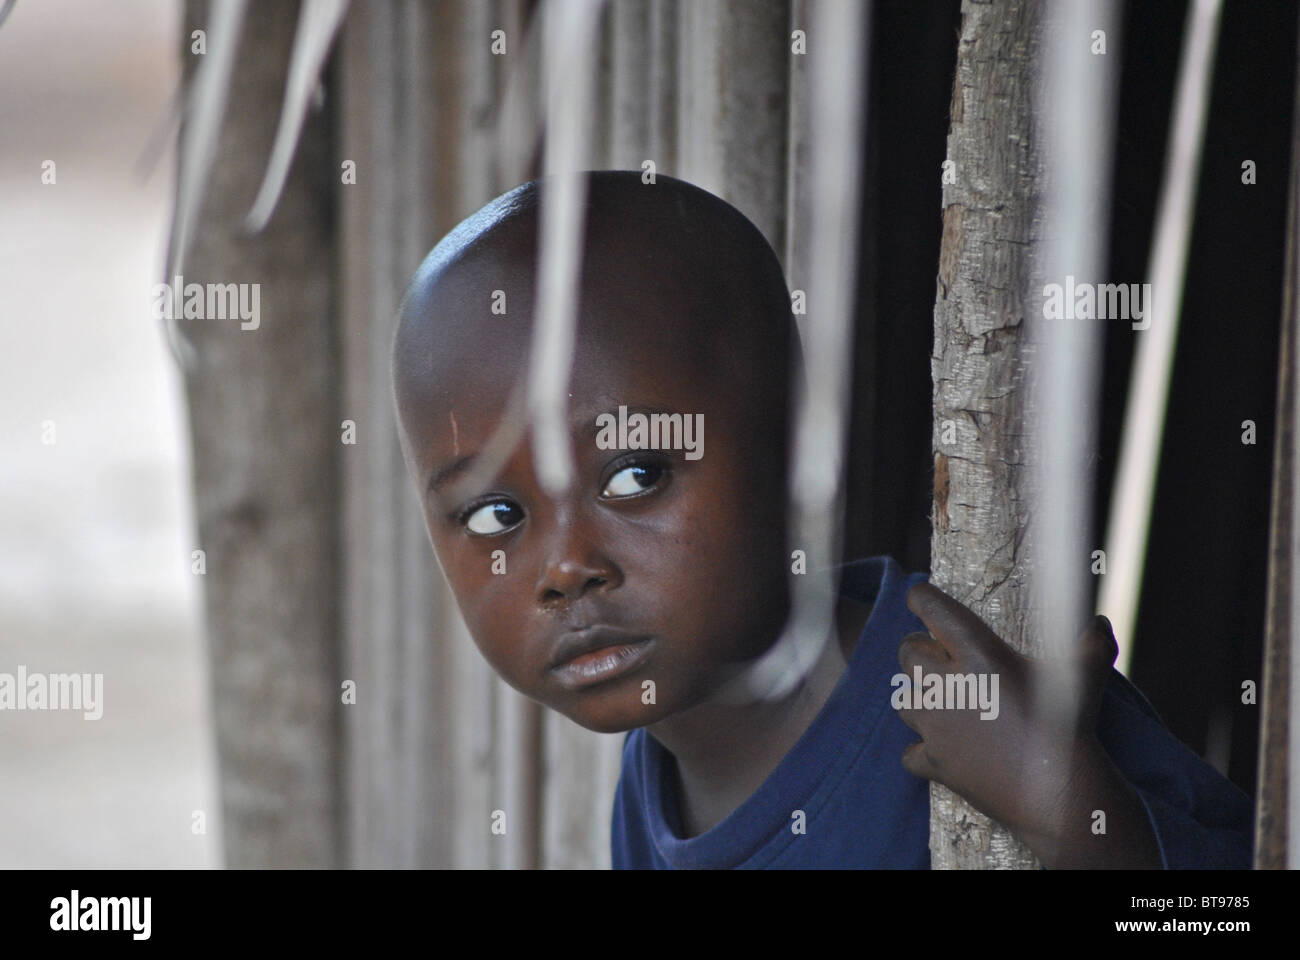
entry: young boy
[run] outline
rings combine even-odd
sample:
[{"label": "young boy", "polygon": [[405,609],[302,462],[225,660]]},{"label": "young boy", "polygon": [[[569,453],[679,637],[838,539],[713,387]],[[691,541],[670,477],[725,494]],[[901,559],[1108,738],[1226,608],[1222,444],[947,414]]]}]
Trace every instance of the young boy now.
[{"label": "young boy", "polygon": [[[1079,643],[1085,686],[1076,724],[1047,739],[1029,719],[1042,665],[1014,653],[965,607],[884,557],[845,566],[833,633],[801,683],[784,697],[745,703],[725,694],[729,681],[775,643],[789,610],[786,516],[791,351],[799,350],[786,285],[771,246],[745,217],[717,197],[668,176],[646,185],[635,171],[589,174],[578,327],[567,406],[575,473],[567,491],[552,499],[538,483],[529,437],[517,445],[500,470],[472,489],[464,488],[527,369],[538,246],[538,183],[526,184],[492,202],[451,232],[424,261],[407,292],[395,340],[393,372],[402,444],[435,551],[475,642],[491,666],[517,690],[597,732],[627,731],[612,827],[614,867],[928,867],[929,778],[944,783],[1018,834],[1046,866],[1249,867],[1251,814],[1248,798],[1170,735],[1141,695],[1112,668],[1116,647],[1104,618],[1095,619]],[[902,671],[997,677],[998,710],[932,710],[894,699]],[[1105,833],[1094,833],[1097,810],[1105,812]]]}]

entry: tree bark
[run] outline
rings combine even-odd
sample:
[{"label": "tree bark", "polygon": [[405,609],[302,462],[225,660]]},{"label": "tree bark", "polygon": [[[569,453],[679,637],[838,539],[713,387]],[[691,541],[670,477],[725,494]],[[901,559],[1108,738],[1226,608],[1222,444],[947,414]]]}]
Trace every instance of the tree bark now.
[{"label": "tree bark", "polygon": [[[1012,647],[1026,654],[1038,651],[1027,560],[1032,547],[1027,531],[1035,484],[1025,424],[1030,346],[1024,317],[1037,307],[1029,298],[1037,263],[1044,192],[1042,161],[1032,131],[1036,66],[1043,9],[1041,0],[999,0],[993,4],[963,1],[947,156],[953,165],[943,188],[943,225],[935,311],[935,341],[932,359],[935,469],[931,576],[934,583],[973,610]],[[931,849],[933,869],[1034,868],[1036,859],[1005,827],[989,820],[951,791],[931,785]]]}]

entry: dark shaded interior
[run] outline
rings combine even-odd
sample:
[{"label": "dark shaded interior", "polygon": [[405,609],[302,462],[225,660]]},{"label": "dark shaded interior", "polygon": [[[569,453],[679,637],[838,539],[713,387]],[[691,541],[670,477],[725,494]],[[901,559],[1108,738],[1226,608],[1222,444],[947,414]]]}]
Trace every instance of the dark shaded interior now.
[{"label": "dark shaded interior", "polygon": [[[1131,676],[1177,735],[1253,796],[1260,706],[1241,703],[1242,681],[1260,682],[1290,134],[1296,52],[1296,5],[1229,0],[1221,24],[1211,106]],[[909,569],[928,569],[932,472],[929,362],[940,233],[941,182],[960,10],[957,0],[926,4],[886,0],[875,5],[871,60],[854,412],[845,556],[892,553]],[[1145,281],[1187,3],[1183,0],[1146,0],[1124,4],[1122,36],[1107,55],[1122,57],[1108,281]],[[1107,326],[1093,541],[1102,544],[1136,337],[1127,321]],[[1242,161],[1256,163],[1256,184],[1242,184]],[[1241,443],[1245,419],[1256,423],[1255,444]]]}]

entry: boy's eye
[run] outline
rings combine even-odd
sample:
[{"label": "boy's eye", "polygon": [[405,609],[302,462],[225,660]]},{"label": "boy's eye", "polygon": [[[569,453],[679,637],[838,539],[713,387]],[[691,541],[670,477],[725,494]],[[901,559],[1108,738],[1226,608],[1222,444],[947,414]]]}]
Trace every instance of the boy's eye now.
[{"label": "boy's eye", "polygon": [[477,508],[464,519],[464,524],[470,532],[480,535],[491,535],[503,532],[519,523],[523,518],[522,509],[510,501],[495,501]]},{"label": "boy's eye", "polygon": [[665,468],[652,464],[636,464],[621,469],[612,476],[601,493],[601,497],[614,498],[635,495],[655,485],[663,475]]}]

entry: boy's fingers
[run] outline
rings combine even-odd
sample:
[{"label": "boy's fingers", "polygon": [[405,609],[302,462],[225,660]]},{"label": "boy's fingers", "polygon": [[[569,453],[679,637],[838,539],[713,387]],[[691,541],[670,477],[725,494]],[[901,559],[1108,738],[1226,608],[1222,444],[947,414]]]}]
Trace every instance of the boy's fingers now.
[{"label": "boy's fingers", "polygon": [[1084,701],[1082,708],[1084,716],[1090,717],[1095,715],[1100,705],[1101,696],[1118,654],[1118,646],[1108,619],[1099,615],[1093,618],[1080,636],[1078,651],[1078,669],[1084,685]]},{"label": "boy's fingers", "polygon": [[936,780],[938,776],[938,771],[928,754],[925,741],[921,740],[914,743],[907,747],[900,758],[904,769],[915,776],[930,780]]},{"label": "boy's fingers", "polygon": [[921,728],[922,722],[928,719],[926,711],[920,709],[908,708],[906,709],[900,709],[896,711],[899,717],[905,725],[915,732],[923,736],[926,734]]},{"label": "boy's fingers", "polygon": [[1108,619],[1100,614],[1092,619],[1080,638],[1084,656],[1101,664],[1105,670],[1114,664],[1118,654],[1118,645],[1113,633],[1113,628]]},{"label": "boy's fingers", "polygon": [[[917,631],[905,636],[898,649],[898,661],[904,670],[903,679],[909,698],[916,696],[918,704],[921,691],[914,688],[913,669],[919,666],[923,674],[939,672],[952,661],[936,639],[927,633]],[[924,735],[921,725],[930,719],[924,710],[909,708],[897,709],[900,718],[909,728]]]},{"label": "boy's fingers", "polygon": [[935,666],[951,661],[950,655],[934,637],[927,633],[914,632],[904,637],[899,646],[897,656],[900,664],[909,674],[914,666],[919,665],[924,669],[928,666]]},{"label": "boy's fingers", "polygon": [[1086,683],[1097,684],[1107,676],[1117,657],[1118,647],[1109,622],[1105,617],[1097,616],[1092,619],[1079,636],[1074,653],[1075,668]]},{"label": "boy's fingers", "polygon": [[928,582],[920,582],[908,590],[906,597],[907,607],[921,619],[950,654],[955,654],[964,646],[974,645],[987,655],[995,654],[1004,645],[1001,639],[977,616],[962,604]]}]

